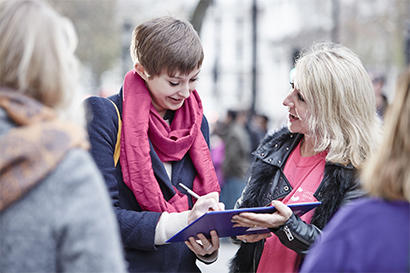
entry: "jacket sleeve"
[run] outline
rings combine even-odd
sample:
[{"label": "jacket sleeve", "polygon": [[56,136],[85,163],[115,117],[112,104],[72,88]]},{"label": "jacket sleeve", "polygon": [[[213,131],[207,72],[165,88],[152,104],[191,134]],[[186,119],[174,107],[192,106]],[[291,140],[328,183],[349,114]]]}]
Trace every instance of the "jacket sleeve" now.
[{"label": "jacket sleeve", "polygon": [[[298,253],[306,254],[311,246],[314,242],[321,234],[321,230],[316,226],[312,224],[308,224],[302,220],[297,215],[293,214],[284,225],[280,227],[275,229],[271,229],[279,238],[282,244]],[[339,208],[354,200],[364,196],[364,192],[361,190],[360,185],[358,181],[354,181],[345,193]],[[336,211],[332,213],[333,216]]]},{"label": "jacket sleeve", "polygon": [[123,256],[118,227],[103,180],[89,154],[83,150],[76,149],[70,151],[54,172],[49,176],[53,183],[54,205],[57,227],[54,231],[53,236],[56,240],[56,253],[59,258],[56,265],[56,272],[127,272]]},{"label": "jacket sleeve", "polygon": [[283,226],[275,229],[270,230],[275,233],[283,244],[287,247],[293,250],[298,253],[305,254],[307,253],[307,251],[316,239],[321,233],[321,230],[314,225],[306,223],[293,213],[292,215]]},{"label": "jacket sleeve", "polygon": [[[123,243],[126,248],[131,248],[143,250],[155,250],[154,240],[155,232],[155,228],[161,214],[157,212],[130,210],[126,208],[131,207],[139,208],[138,204],[131,192],[126,189],[121,190],[121,202],[120,199],[120,188],[127,186],[123,183],[121,172],[114,164],[113,156],[117,137],[118,121],[116,110],[110,101],[104,98],[98,97],[91,97],[86,100],[87,118],[87,128],[91,145],[91,154],[103,176],[119,223],[120,231]],[[123,203],[125,198],[128,205],[124,207]],[[133,207],[128,204],[133,203]]]}]

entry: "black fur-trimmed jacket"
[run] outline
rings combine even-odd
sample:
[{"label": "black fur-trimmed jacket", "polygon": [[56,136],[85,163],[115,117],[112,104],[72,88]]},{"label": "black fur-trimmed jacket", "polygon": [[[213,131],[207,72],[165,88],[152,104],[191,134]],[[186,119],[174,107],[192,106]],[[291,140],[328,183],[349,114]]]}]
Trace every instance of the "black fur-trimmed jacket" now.
[{"label": "black fur-trimmed jacket", "polygon": [[[310,224],[305,223],[297,216],[293,214],[283,226],[272,230],[284,245],[300,254],[296,267],[300,266],[301,261],[311,245],[320,234],[323,228],[342,205],[349,201],[363,196],[363,191],[359,188],[359,184],[356,178],[356,170],[352,165],[347,166],[326,162],[323,180],[314,194],[317,200],[322,202],[315,211]],[[283,171],[287,158],[300,141],[303,135],[290,133],[286,127],[273,134],[266,136],[259,147],[254,153],[255,159],[252,165],[247,185],[237,203],[236,207],[252,207],[265,206],[273,200],[283,198],[292,191],[292,187],[284,175]],[[264,240],[254,243],[242,243],[231,263],[230,272],[256,272],[264,245]]]}]

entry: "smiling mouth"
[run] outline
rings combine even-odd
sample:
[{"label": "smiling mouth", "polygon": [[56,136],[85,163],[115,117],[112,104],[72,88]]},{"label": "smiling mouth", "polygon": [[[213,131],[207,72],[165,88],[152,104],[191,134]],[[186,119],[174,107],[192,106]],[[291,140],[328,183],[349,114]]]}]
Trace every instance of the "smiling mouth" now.
[{"label": "smiling mouth", "polygon": [[183,99],[177,99],[170,97],[170,100],[176,103],[179,103],[183,101]]},{"label": "smiling mouth", "polygon": [[296,116],[289,113],[289,118],[292,122],[294,120],[299,120],[300,118]]}]

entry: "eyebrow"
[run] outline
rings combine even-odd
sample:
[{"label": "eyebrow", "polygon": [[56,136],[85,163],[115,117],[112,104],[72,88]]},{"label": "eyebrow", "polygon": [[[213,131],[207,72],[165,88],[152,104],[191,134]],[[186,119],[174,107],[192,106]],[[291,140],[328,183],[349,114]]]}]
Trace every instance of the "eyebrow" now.
[{"label": "eyebrow", "polygon": [[[175,76],[170,76],[170,78],[172,78],[181,80],[185,79],[183,77]],[[199,70],[193,77],[194,78],[198,76],[200,72]]]}]

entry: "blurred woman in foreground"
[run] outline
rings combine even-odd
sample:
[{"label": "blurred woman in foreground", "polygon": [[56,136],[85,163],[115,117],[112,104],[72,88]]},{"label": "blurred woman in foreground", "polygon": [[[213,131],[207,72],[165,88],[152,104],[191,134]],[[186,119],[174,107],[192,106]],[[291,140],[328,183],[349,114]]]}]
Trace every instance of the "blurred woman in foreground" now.
[{"label": "blurred woman in foreground", "polygon": [[77,121],[73,114],[78,112],[68,107],[74,102],[76,77],[76,59],[74,55],[77,40],[72,24],[43,2],[32,0],[0,0],[0,180],[0,272],[125,272],[125,266],[121,251],[117,225],[102,178],[86,149],[88,145],[83,128],[67,120]]}]

